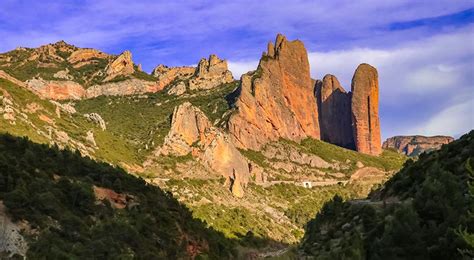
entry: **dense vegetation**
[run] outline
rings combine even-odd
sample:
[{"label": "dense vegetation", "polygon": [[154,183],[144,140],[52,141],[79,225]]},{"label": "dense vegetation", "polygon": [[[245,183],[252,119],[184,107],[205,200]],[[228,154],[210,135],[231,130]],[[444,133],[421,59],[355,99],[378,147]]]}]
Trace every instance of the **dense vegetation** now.
[{"label": "dense vegetation", "polygon": [[[233,242],[224,238],[222,234],[205,227],[205,223],[192,218],[191,212],[175,200],[170,193],[166,193],[154,186],[146,184],[143,180],[132,176],[120,169],[82,157],[77,153],[32,143],[25,138],[18,138],[8,135],[0,135],[0,196],[13,220],[26,220],[34,232],[25,234],[29,243],[28,258],[35,259],[173,259],[199,255],[206,255],[212,258],[227,258],[233,251]],[[96,187],[106,188],[126,196],[127,201],[123,208],[116,207],[107,198],[99,202],[94,191]]]},{"label": "dense vegetation", "polygon": [[326,204],[316,218],[308,223],[306,235],[301,248],[305,255],[314,256],[319,259],[472,259],[474,255],[474,170],[474,130],[452,143],[445,146],[439,151],[422,154],[416,162],[408,161],[402,170],[386,183],[385,187],[373,192],[367,200],[343,202],[340,197],[335,197],[331,202]]}]

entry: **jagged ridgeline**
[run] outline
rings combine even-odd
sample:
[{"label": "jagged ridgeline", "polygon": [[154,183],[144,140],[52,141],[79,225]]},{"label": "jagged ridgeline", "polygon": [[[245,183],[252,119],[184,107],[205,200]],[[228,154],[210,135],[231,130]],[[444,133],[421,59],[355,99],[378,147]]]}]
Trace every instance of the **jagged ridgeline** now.
[{"label": "jagged ridgeline", "polygon": [[0,216],[2,220],[0,242],[3,250],[9,250],[0,259],[10,254],[25,255],[30,259],[190,259],[200,255],[217,259],[228,258],[232,256],[234,244],[220,233],[206,227],[202,221],[194,219],[188,209],[167,193],[156,187],[117,168],[83,157],[78,153],[33,143],[25,138],[20,138],[2,134],[0,140]]},{"label": "jagged ridgeline", "polygon": [[306,234],[301,247],[302,255],[314,256],[321,259],[472,259],[474,255],[474,242],[473,238],[474,224],[474,130],[451,143],[444,146],[438,151],[422,154],[416,162],[407,161],[403,169],[387,182],[384,187],[371,193],[368,199],[343,202],[338,196],[325,205],[315,219],[308,223]]}]

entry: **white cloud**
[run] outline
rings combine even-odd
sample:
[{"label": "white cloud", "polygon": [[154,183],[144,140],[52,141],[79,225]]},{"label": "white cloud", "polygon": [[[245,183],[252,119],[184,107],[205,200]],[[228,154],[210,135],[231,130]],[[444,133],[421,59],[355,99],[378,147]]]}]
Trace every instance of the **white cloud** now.
[{"label": "white cloud", "polygon": [[407,134],[437,135],[445,135],[458,136],[468,132],[474,128],[474,100],[470,99],[462,103],[455,104],[442,110],[438,113],[435,114],[425,122],[420,125],[406,131]]},{"label": "white cloud", "polygon": [[257,60],[252,60],[248,61],[228,61],[228,66],[233,75],[235,79],[240,79],[240,76],[248,72],[256,69],[258,65],[259,61]]}]

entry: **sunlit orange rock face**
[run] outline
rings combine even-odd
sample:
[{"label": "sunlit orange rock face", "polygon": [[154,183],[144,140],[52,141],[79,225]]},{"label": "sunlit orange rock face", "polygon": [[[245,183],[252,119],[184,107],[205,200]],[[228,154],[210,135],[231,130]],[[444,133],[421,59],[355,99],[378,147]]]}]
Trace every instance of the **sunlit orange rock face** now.
[{"label": "sunlit orange rock face", "polygon": [[256,72],[244,74],[241,79],[241,92],[236,104],[238,111],[229,119],[229,131],[234,142],[239,148],[258,150],[266,143],[282,138],[290,140],[299,141],[308,137],[320,139],[317,104],[314,94],[314,87],[311,81],[307,52],[302,42],[298,40],[289,41],[282,35],[278,35],[275,44],[269,43],[268,52],[263,54]]},{"label": "sunlit orange rock face", "polygon": [[375,68],[367,64],[361,64],[357,68],[353,77],[351,90],[352,94],[352,99],[351,103],[352,109],[352,118],[355,147],[357,151],[367,154],[374,155],[378,155],[382,152],[381,143],[380,125],[378,108],[379,104],[379,97],[378,74]]},{"label": "sunlit orange rock face", "polygon": [[352,128],[351,109],[351,94],[346,92],[334,75],[327,74],[323,79],[324,80],[316,82],[316,94],[318,101],[319,115],[321,135],[321,140],[340,146],[351,149],[354,149],[354,140]]},{"label": "sunlit orange rock face", "polygon": [[43,98],[55,100],[80,99],[85,95],[85,89],[79,84],[75,82],[71,81],[47,81],[40,79],[33,79],[28,81],[27,82],[27,87],[37,94],[39,96]]}]

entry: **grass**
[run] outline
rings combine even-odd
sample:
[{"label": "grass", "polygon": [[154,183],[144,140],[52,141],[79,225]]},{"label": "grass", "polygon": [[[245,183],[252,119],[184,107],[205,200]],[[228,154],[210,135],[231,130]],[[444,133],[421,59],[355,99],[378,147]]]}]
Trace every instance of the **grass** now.
[{"label": "grass", "polygon": [[314,154],[329,162],[333,161],[342,162],[351,161],[351,167],[349,171],[356,169],[356,163],[359,161],[365,165],[381,169],[388,171],[397,170],[401,168],[407,159],[407,157],[394,151],[388,150],[384,150],[381,155],[377,156],[368,155],[334,145],[318,140],[308,138],[304,140],[299,144],[298,143],[286,140],[281,140],[284,142],[289,143],[298,147],[304,151]]}]

